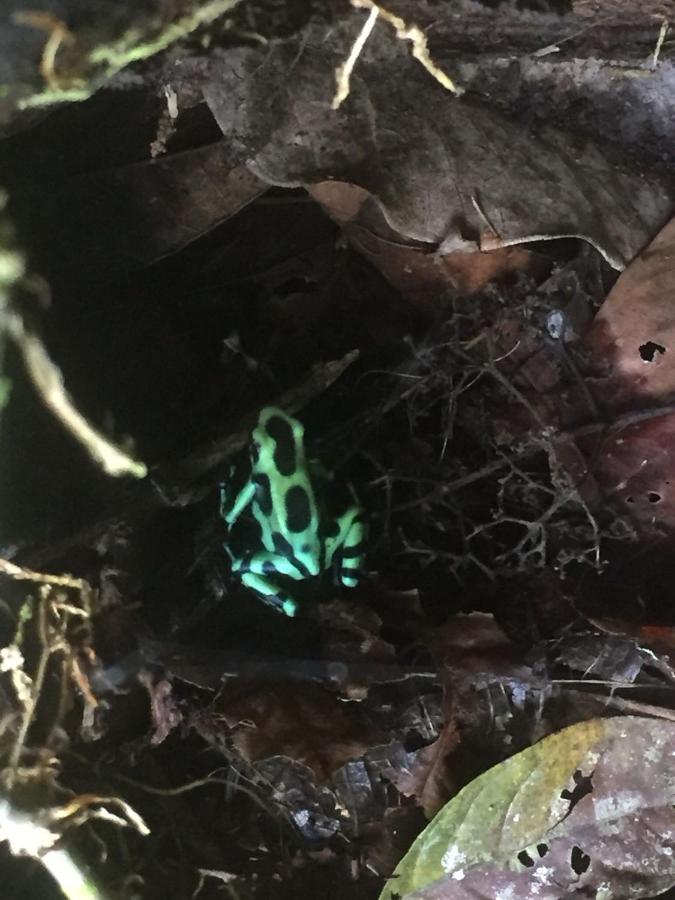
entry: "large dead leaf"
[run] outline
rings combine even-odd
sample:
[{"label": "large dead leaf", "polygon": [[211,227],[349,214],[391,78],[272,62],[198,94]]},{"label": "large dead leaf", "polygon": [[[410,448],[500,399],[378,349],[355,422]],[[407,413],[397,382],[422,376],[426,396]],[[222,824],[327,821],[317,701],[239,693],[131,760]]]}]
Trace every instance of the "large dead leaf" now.
[{"label": "large dead leaf", "polygon": [[381,737],[356,711],[321,688],[308,684],[281,680],[277,682],[257,682],[231,685],[221,690],[215,705],[195,715],[193,723],[206,740],[217,740],[220,733],[229,730],[232,743],[249,763],[275,756],[283,756],[300,763],[313,771],[319,780],[324,780],[347,761],[357,759]]},{"label": "large dead leaf", "polygon": [[548,126],[533,132],[485,105],[457,97],[440,86],[384,28],[375,30],[358,62],[349,99],[338,111],[331,110],[335,70],[345,59],[363,18],[359,13],[331,26],[329,42],[323,25],[308,26],[300,37],[263,50],[245,49],[230,52],[225,64],[213,64],[211,79],[204,90],[208,104],[236,153],[248,159],[250,168],[265,181],[279,186],[297,186],[331,179],[359,185],[377,199],[391,228],[404,237],[439,247],[442,253],[479,246],[483,249],[560,236],[577,236],[594,245],[615,268],[624,268],[666,219],[672,198],[659,181],[616,166],[597,145]]},{"label": "large dead leaf", "polygon": [[[14,212],[18,220],[46,249],[41,261],[42,275],[59,277],[70,266],[76,271],[82,271],[82,259],[97,277],[116,271],[139,268],[184,247],[235,214],[268,188],[244,167],[232,167],[225,144],[216,143],[191,150],[137,163],[25,186],[14,195]],[[67,227],[62,227],[64,215],[69,219]],[[72,254],[72,246],[78,247],[78,254]]]},{"label": "large dead leaf", "polygon": [[595,474],[606,494],[616,499],[634,516],[645,523],[675,527],[675,419],[672,402],[675,393],[675,311],[672,301],[675,277],[672,261],[675,253],[675,221],[671,221],[619,279],[595,319],[586,341],[596,365],[605,371],[593,383],[594,393],[600,403],[613,412],[602,440]]},{"label": "large dead leaf", "polygon": [[675,308],[671,299],[675,288],[675,220],[671,220],[618,280],[595,318],[587,340],[599,362],[608,366],[613,390],[605,401],[615,407],[631,402],[662,402],[675,395]]},{"label": "large dead leaf", "polygon": [[587,721],[557,733],[478,777],[451,801],[416,840],[382,893],[381,900],[403,897],[424,899],[494,898],[500,896],[553,900],[578,891],[581,896],[635,898],[652,896],[675,884],[675,835],[674,724],[650,719],[630,717]]},{"label": "large dead leaf", "polygon": [[342,182],[329,181],[308,186],[308,192],[341,227],[346,238],[359,253],[369,260],[405,298],[425,308],[435,310],[451,288],[466,294],[477,293],[490,282],[514,272],[527,271],[533,275],[545,269],[546,260],[521,247],[505,247],[482,253],[457,251],[442,255],[428,252],[428,245],[404,240],[386,224],[381,209],[364,189]]}]

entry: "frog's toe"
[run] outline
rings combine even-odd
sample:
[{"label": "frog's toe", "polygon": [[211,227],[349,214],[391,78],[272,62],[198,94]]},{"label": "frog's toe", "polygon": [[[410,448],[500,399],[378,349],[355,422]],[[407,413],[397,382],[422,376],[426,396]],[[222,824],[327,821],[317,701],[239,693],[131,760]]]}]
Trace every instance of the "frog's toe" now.
[{"label": "frog's toe", "polygon": [[366,577],[365,572],[361,569],[350,569],[348,570],[342,570],[339,577],[341,583],[344,587],[351,588],[356,588],[363,582]]},{"label": "frog's toe", "polygon": [[340,582],[346,587],[351,588],[357,587],[364,576],[363,567],[363,559],[361,556],[352,558],[348,555],[345,559],[344,555],[338,562],[338,573]]},{"label": "frog's toe", "polygon": [[293,599],[288,598],[283,601],[282,605],[282,609],[285,614],[290,617],[294,617],[297,612],[297,604]]}]

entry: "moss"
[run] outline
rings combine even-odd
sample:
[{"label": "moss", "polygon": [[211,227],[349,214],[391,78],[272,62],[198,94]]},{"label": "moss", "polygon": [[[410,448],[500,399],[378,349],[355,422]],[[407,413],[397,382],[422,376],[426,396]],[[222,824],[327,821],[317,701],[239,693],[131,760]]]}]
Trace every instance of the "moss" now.
[{"label": "moss", "polygon": [[19,101],[19,109],[42,107],[65,102],[77,102],[87,99],[107,80],[129,65],[148,58],[164,50],[173,43],[186,37],[199,28],[209,24],[237,7],[242,0],[212,0],[204,4],[198,4],[191,13],[166,26],[162,31],[153,37],[149,37],[138,27],[130,28],[118,39],[110,43],[93,46],[82,59],[81,70],[88,73],[86,80],[75,83],[72,77],[68,78],[68,84],[62,88],[52,85]]}]

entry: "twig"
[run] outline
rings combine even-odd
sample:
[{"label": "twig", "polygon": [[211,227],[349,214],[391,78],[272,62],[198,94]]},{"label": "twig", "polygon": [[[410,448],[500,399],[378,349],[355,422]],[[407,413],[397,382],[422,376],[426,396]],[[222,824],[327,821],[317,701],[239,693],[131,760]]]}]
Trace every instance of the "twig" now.
[{"label": "twig", "polygon": [[51,651],[49,644],[47,630],[47,616],[48,592],[42,589],[38,610],[37,621],[37,630],[40,643],[40,653],[35,674],[30,685],[29,695],[24,699],[19,727],[8,760],[5,778],[6,790],[11,791],[14,784],[21,755],[24,748],[25,742],[43,686]]},{"label": "twig", "polygon": [[355,65],[373,29],[379,14],[379,8],[373,4],[367,19],[353,45],[350,54],[343,64],[336,69],[336,92],[330,107],[336,111],[350,94],[350,78]]},{"label": "twig", "polygon": [[[391,512],[395,513],[427,503],[444,496],[458,491],[493,474],[512,463],[512,458],[505,457],[466,475],[448,482],[438,482],[436,487],[423,497],[392,507]],[[413,478],[396,478],[392,480],[401,481],[408,480],[419,484],[421,479]]]},{"label": "twig", "polygon": [[27,580],[39,583],[53,585],[75,589],[88,598],[91,592],[90,585],[85,580],[66,575],[49,574],[37,572],[27,568],[19,566],[3,558],[0,558],[0,574],[4,574],[16,580]]},{"label": "twig", "polygon": [[53,877],[68,900],[103,900],[104,895],[67,849],[54,846],[60,835],[40,823],[38,819],[25,812],[15,809],[5,798],[0,803],[0,841],[7,841],[11,852],[16,856],[29,856],[39,861]]},{"label": "twig", "polygon": [[[48,663],[52,655],[59,651],[65,652],[63,671],[67,669],[89,705],[98,705],[66,637],[68,626],[73,617],[88,620],[91,614],[91,586],[84,580],[65,575],[44,574],[22,567],[0,558],[0,573],[16,580],[29,581],[40,585],[36,621],[36,628],[40,649],[36,671],[32,679],[24,671],[23,650],[25,624],[32,616],[33,604],[29,598],[19,612],[13,642],[2,650],[2,669],[11,673],[20,708],[20,725],[6,766],[5,783],[10,791],[14,783],[25,742],[42,690]],[[50,732],[52,735],[60,722],[68,699],[65,690],[65,679],[61,678],[61,696],[56,706],[56,716]],[[78,590],[81,606],[76,605],[59,596],[55,588]],[[49,614],[54,617],[54,628],[50,631]]]},{"label": "twig", "polygon": [[660,53],[669,28],[669,24],[668,19],[664,18],[661,25],[655,48],[653,52],[651,67],[654,71],[657,67]]},{"label": "twig", "polygon": [[392,508],[392,476],[382,465],[376,458],[366,451],[362,450],[361,455],[370,462],[373,467],[383,473],[373,484],[377,482],[383,482],[385,487],[385,503],[384,512],[380,518],[382,519],[382,525],[378,537],[374,540],[370,540],[370,551],[372,552],[382,544],[390,532],[390,523]]},{"label": "twig", "polygon": [[26,326],[21,316],[15,311],[7,311],[4,325],[5,329],[15,342],[22,355],[28,373],[42,400],[67,429],[85,448],[91,457],[110,476],[130,475],[136,478],[144,478],[148,472],[145,464],[133,458],[111,442],[91,425],[73,404],[64,386],[61,372],[51,359],[39,337]]},{"label": "twig", "polygon": [[[568,695],[577,695],[584,698],[593,697],[608,707],[615,707],[628,714],[647,716],[671,721],[675,721],[675,710],[622,697],[613,694],[606,696],[578,691],[570,691]],[[644,685],[621,685],[617,686],[622,689],[626,687],[644,687]],[[560,680],[553,680],[551,684],[565,684]],[[578,680],[579,684],[595,683]],[[607,686],[613,688],[613,684],[608,681]]]},{"label": "twig", "polygon": [[40,72],[45,82],[49,87],[58,89],[60,85],[60,79],[57,73],[55,64],[58,51],[62,45],[71,45],[75,44],[75,38],[63,21],[51,13],[37,10],[24,10],[13,14],[12,19],[15,23],[32,27],[46,32],[48,36],[42,52],[40,64]]},{"label": "twig", "polygon": [[[168,463],[157,467],[153,472],[153,482],[163,496],[165,492],[165,486],[177,482],[193,482],[216,469],[245,447],[257,416],[257,410],[242,418],[236,428],[220,441],[198,450],[185,459],[175,464]],[[359,357],[359,350],[352,350],[342,358],[317,365],[301,383],[295,386],[273,402],[293,415],[305,406],[308,402],[328,389]],[[194,502],[196,494],[195,490],[185,490],[186,502]],[[167,502],[174,502],[170,498],[164,497]],[[203,489],[199,497],[203,496]]]},{"label": "twig", "polygon": [[377,9],[380,16],[388,22],[395,29],[397,38],[401,40],[408,40],[412,45],[412,55],[440,85],[457,96],[461,96],[464,91],[441,69],[434,63],[430,56],[425,35],[418,26],[410,25],[403,19],[372,0],[350,0],[355,8]]},{"label": "twig", "polygon": [[606,432],[608,436],[615,432],[639,423],[675,413],[675,403],[669,403],[658,406],[635,410],[620,414],[609,420],[604,420],[577,427],[561,434],[567,433],[574,438],[588,436],[600,432]]}]

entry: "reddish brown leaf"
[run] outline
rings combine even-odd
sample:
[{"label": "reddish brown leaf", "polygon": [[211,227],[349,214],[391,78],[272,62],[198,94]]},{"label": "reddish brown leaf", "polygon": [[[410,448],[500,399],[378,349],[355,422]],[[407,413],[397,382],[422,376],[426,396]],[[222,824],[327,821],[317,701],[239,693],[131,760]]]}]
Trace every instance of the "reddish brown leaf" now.
[{"label": "reddish brown leaf", "polygon": [[450,722],[444,729],[440,736],[431,744],[411,754],[407,767],[385,773],[389,779],[404,796],[415,798],[429,820],[439,811],[457,788],[452,782],[452,778],[447,767],[447,757],[457,746],[461,738],[455,723]]},{"label": "reddish brown leaf", "polygon": [[675,277],[672,261],[675,251],[675,223],[673,219],[620,277],[595,319],[585,342],[602,374],[591,386],[599,404],[613,413],[605,432],[598,432],[586,439],[588,456],[597,456],[595,474],[606,495],[618,501],[627,512],[646,525],[663,525],[675,529],[675,412],[672,402],[675,392],[675,313],[672,302]]},{"label": "reddish brown leaf", "polygon": [[638,402],[658,403],[675,394],[675,309],[672,302],[675,279],[673,260],[675,256],[675,220],[671,220],[619,278],[594,320],[587,342],[599,363],[610,366],[609,377],[612,392],[600,399],[614,408]]},{"label": "reddish brown leaf", "polygon": [[542,272],[546,262],[522,247],[501,248],[487,252],[473,252],[457,251],[442,255],[429,252],[429,246],[406,239],[405,235],[399,234],[388,225],[379,207],[364,189],[352,184],[330,181],[308,186],[307,190],[336,222],[342,225],[347,238],[354,247],[367,258],[402,295],[417,304],[432,311],[437,310],[451,288],[470,295],[481,290],[490,282],[515,272]]},{"label": "reddish brown leaf", "polygon": [[239,752],[249,763],[275,756],[285,756],[312,769],[319,780],[324,781],[345,762],[360,758],[371,745],[381,742],[382,738],[362,717],[355,704],[346,704],[318,686],[291,681],[236,683],[224,689],[213,706],[199,715],[193,723],[207,739],[215,739],[223,730],[223,722]]}]

